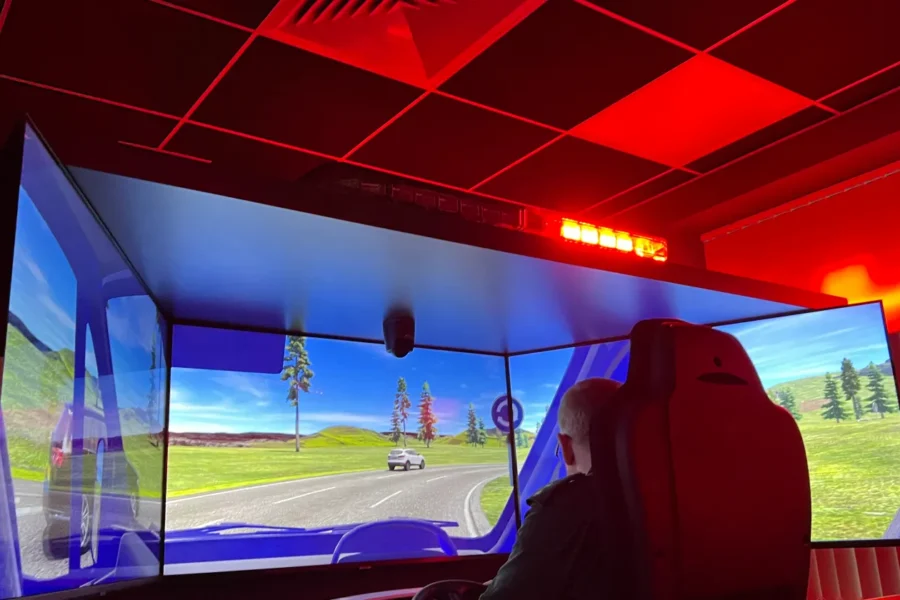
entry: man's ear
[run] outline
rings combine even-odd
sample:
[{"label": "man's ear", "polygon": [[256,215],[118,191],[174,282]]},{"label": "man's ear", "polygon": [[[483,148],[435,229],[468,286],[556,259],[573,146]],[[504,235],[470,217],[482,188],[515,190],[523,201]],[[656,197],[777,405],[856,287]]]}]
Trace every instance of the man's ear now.
[{"label": "man's ear", "polygon": [[558,440],[565,464],[568,465],[575,465],[575,456],[572,438],[565,434],[560,433],[558,436]]}]

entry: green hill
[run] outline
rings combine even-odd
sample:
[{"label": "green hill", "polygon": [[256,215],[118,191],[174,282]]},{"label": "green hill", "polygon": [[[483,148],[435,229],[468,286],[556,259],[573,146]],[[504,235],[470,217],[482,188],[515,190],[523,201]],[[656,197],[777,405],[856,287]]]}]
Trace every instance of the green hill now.
[{"label": "green hill", "polygon": [[[779,384],[770,388],[769,392],[777,392],[788,388],[792,391],[799,404],[800,412],[810,412],[819,410],[824,401],[825,375],[804,378]],[[895,382],[891,374],[890,363],[883,363],[877,367],[885,376],[884,385],[889,397],[896,403],[898,399]],[[868,404],[869,391],[866,386],[868,369],[864,368],[859,370],[862,388],[861,392],[863,404]],[[831,376],[836,377],[840,374],[838,368]]]},{"label": "green hill", "polygon": [[372,430],[349,426],[333,426],[322,430],[314,434],[301,438],[301,446],[305,448],[319,448],[348,446],[363,447],[393,446],[394,444],[386,437]]},{"label": "green hill", "polygon": [[[74,386],[74,352],[68,349],[43,351],[31,341],[26,333],[11,324],[7,328],[7,348],[4,367],[2,396],[4,416],[10,449],[11,464],[20,476],[23,471],[41,474],[46,467],[50,434],[60,416],[64,403],[72,401]],[[87,406],[95,407],[99,405],[99,391],[97,380],[89,376],[86,381],[85,402]]]},{"label": "green hill", "polygon": [[[436,444],[443,445],[459,446],[467,444],[467,432],[463,431],[459,433],[451,436],[441,436],[433,442]],[[487,444],[497,444],[497,428],[485,429],[487,436]],[[534,433],[530,431],[524,431],[530,446],[536,437]]]}]

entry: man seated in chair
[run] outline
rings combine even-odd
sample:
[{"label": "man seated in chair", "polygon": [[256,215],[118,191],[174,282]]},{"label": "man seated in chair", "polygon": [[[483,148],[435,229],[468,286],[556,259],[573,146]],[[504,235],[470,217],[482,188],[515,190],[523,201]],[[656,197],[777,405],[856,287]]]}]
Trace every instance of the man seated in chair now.
[{"label": "man seated in chair", "polygon": [[575,599],[596,597],[596,571],[600,553],[597,543],[602,534],[597,521],[596,498],[590,481],[591,455],[589,440],[590,423],[597,410],[608,403],[619,387],[618,383],[609,379],[593,378],[581,381],[569,389],[562,398],[558,413],[559,443],[567,470],[567,477],[552,483],[527,500],[530,508],[526,515],[509,558],[481,596],[481,600],[546,599],[556,598]]}]

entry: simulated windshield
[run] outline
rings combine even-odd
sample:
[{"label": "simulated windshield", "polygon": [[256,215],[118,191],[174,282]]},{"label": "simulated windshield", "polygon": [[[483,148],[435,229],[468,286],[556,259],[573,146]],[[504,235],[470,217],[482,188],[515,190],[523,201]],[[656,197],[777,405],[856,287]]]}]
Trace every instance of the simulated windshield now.
[{"label": "simulated windshield", "polygon": [[[224,538],[239,531],[273,535],[273,527],[309,534],[295,546],[299,564],[320,564],[352,559],[401,558],[446,554],[447,537],[457,554],[492,552],[498,540],[490,535],[510,497],[510,452],[506,437],[492,421],[491,405],[507,390],[503,357],[418,349],[402,360],[389,355],[381,345],[257,333],[243,365],[236,364],[238,355],[229,356],[227,369],[180,367],[187,363],[215,367],[206,351],[221,331],[176,326],[174,337],[180,358],[172,372],[166,534],[177,562],[181,540],[203,531]],[[372,552],[363,527],[336,556],[336,539],[353,528],[380,523],[394,526],[371,534],[378,542],[378,552]],[[505,494],[485,493],[488,483],[504,481]],[[522,433],[531,441],[533,431]]]}]

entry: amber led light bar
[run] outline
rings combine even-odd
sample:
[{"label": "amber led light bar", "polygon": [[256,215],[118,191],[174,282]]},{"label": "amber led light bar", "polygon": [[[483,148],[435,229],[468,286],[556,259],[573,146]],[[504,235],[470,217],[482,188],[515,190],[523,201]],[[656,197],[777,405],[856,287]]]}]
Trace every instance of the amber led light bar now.
[{"label": "amber led light bar", "polygon": [[559,236],[566,240],[572,242],[614,250],[624,253],[633,254],[642,258],[649,258],[663,263],[668,259],[667,246],[665,240],[632,234],[571,219],[563,218],[560,222]]}]

